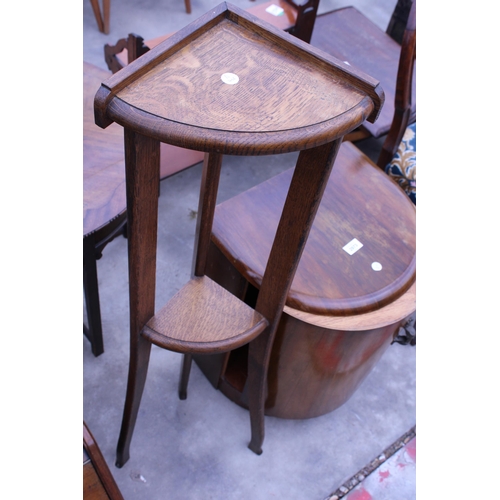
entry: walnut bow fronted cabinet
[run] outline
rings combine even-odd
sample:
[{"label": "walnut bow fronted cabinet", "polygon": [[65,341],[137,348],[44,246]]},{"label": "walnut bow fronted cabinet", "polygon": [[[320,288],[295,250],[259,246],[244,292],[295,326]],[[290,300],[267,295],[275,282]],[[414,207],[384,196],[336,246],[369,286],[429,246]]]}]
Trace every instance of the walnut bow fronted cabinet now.
[{"label": "walnut bow fronted cabinet", "polygon": [[[96,124],[104,128],[114,122],[124,127],[125,145],[130,303],[130,361],[126,399],[117,452],[117,465],[122,466],[129,458],[130,444],[147,375],[151,344],[184,354],[179,393],[185,397],[192,355],[216,355],[233,351],[248,344],[248,404],[251,428],[250,449],[259,455],[262,451],[267,374],[272,345],[290,287],[343,137],[366,120],[375,120],[383,103],[383,92],[377,81],[282,31],[227,3],[222,3],[102,83],[94,102]],[[300,151],[266,263],[257,302],[250,306],[206,275],[219,177],[223,155],[270,155]],[[162,308],[155,309],[155,295],[160,141],[206,153],[202,174],[191,280]]]}]

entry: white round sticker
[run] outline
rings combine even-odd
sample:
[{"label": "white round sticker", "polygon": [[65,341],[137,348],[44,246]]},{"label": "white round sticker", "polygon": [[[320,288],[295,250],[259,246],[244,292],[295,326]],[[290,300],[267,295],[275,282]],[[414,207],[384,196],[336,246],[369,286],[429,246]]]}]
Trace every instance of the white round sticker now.
[{"label": "white round sticker", "polygon": [[378,262],[373,262],[371,265],[371,266],[374,271],[378,271],[382,270],[382,265]]},{"label": "white round sticker", "polygon": [[231,85],[237,84],[239,82],[239,78],[236,74],[232,73],[225,73],[221,76],[221,80],[225,83]]}]

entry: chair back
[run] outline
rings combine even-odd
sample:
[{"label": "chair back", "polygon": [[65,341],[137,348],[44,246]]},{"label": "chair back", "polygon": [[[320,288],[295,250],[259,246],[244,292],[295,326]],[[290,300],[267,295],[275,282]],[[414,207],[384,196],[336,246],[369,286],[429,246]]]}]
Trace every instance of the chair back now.
[{"label": "chair back", "polygon": [[395,7],[387,28],[385,32],[399,44],[402,44],[403,37],[413,2],[413,0],[398,0],[398,1]]},{"label": "chair back", "polygon": [[294,7],[297,11],[297,19],[295,24],[289,31],[289,33],[302,40],[308,43],[310,42],[315,22],[319,4],[319,0],[309,0],[305,3],[301,5],[297,4],[292,0],[286,0],[287,3]]},{"label": "chair back", "polygon": [[394,156],[402,140],[408,125],[415,121],[415,117],[412,112],[412,88],[416,83],[414,80],[414,67],[416,59],[416,0],[414,0],[412,5],[403,37],[397,77],[395,99],[395,108],[394,115],[390,129],[385,140],[377,163],[380,168],[384,169]]}]

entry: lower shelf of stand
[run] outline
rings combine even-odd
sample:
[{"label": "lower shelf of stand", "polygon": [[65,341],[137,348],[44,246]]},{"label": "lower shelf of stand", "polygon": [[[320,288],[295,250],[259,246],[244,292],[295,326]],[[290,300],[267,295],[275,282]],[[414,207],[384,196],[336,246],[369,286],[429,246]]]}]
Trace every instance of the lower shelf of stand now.
[{"label": "lower shelf of stand", "polygon": [[231,350],[250,342],[268,326],[268,321],[260,314],[206,276],[191,279],[147,324],[142,331],[142,335],[155,345],[175,352],[197,354],[209,354]]}]

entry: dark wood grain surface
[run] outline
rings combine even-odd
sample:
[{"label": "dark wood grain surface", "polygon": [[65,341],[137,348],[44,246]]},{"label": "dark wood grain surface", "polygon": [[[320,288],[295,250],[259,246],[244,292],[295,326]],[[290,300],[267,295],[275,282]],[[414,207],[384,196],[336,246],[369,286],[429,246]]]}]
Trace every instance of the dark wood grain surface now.
[{"label": "dark wood grain surface", "polygon": [[[350,143],[343,143],[339,153],[304,252],[287,299],[287,306],[303,311],[329,315],[349,315],[377,309],[400,297],[415,281],[416,257],[415,236],[416,224],[415,209],[403,191],[380,170],[368,162],[363,154]],[[214,241],[247,280],[259,288],[292,174],[291,169],[217,206],[213,230]],[[342,248],[355,238],[364,246],[351,256]],[[380,262],[382,271],[373,271],[372,262]]]},{"label": "dark wood grain surface", "polygon": [[83,102],[83,189],[83,236],[99,229],[126,210],[125,184],[125,166],[123,144],[123,130],[118,124],[113,124],[104,131],[97,126],[94,122],[93,104],[95,95],[102,81],[110,76],[108,72],[88,63],[83,62],[83,85],[84,89]]},{"label": "dark wood grain surface", "polygon": [[[376,122],[362,124],[375,138],[388,132],[393,119],[395,94],[399,58],[401,47],[395,41],[376,25],[352,6],[317,16],[311,40],[311,44],[363,71],[379,81],[384,91],[386,101]],[[413,114],[415,114],[416,92],[415,84],[412,89]]]}]

